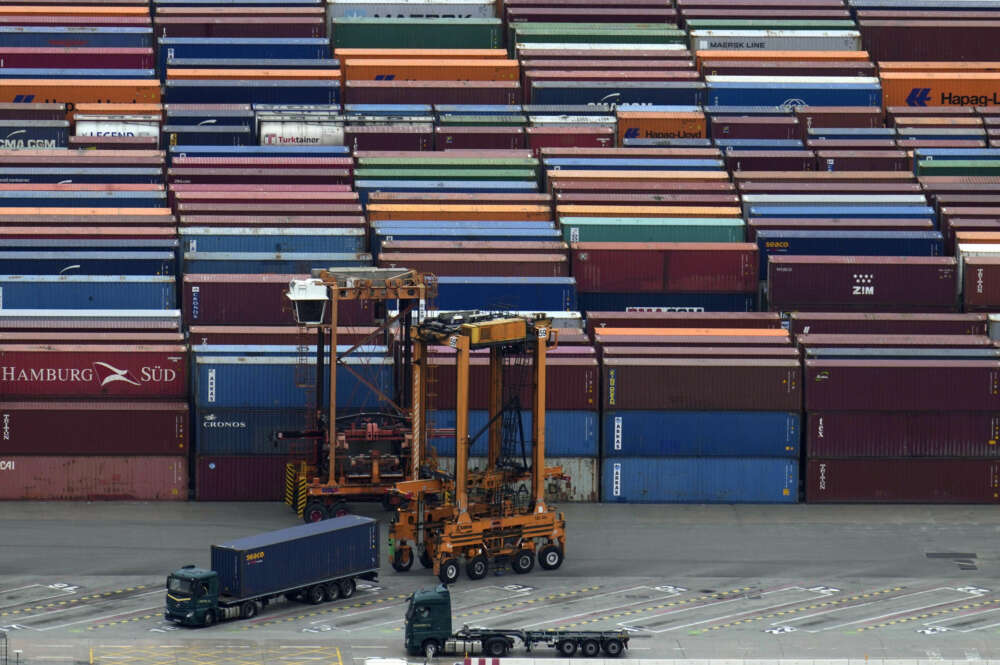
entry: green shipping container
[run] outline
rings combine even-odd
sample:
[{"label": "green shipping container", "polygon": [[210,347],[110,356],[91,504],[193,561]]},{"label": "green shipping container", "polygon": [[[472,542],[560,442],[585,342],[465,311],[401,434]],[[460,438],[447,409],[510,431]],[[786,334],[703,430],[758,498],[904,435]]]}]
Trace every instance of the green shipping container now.
[{"label": "green shipping container", "polygon": [[526,116],[516,115],[489,115],[479,116],[457,115],[440,116],[438,126],[511,126],[522,127],[527,125],[528,120]]},{"label": "green shipping container", "polygon": [[417,48],[440,49],[486,49],[503,47],[502,25],[500,19],[443,19],[377,18],[335,18],[332,22],[332,43],[334,48]]},{"label": "green shipping container", "polygon": [[358,158],[357,163],[358,168],[401,168],[434,170],[451,168],[472,169],[537,169],[539,165],[538,159],[527,157],[461,157],[441,156],[433,155],[426,157],[364,157]]},{"label": "green shipping container", "polygon": [[551,43],[570,44],[579,43],[600,44],[605,43],[624,44],[679,44],[686,45],[687,39],[686,31],[658,24],[608,24],[604,26],[594,24],[560,23],[515,23],[508,27],[508,45],[520,44]]},{"label": "green shipping container", "polygon": [[742,219],[736,218],[627,218],[563,217],[560,221],[564,240],[571,243],[580,242],[745,242],[745,225]]},{"label": "green shipping container", "polygon": [[527,181],[537,185],[537,175],[535,171],[528,169],[441,169],[369,168],[364,169],[360,168],[355,171],[355,180],[376,180],[441,181],[453,180],[476,181],[498,180],[507,181]]},{"label": "green shipping container", "polygon": [[793,19],[737,19],[691,19],[685,20],[689,30],[714,30],[737,29],[772,30],[857,30],[856,24],[850,19],[839,20],[835,19],[817,20]]},{"label": "green shipping container", "polygon": [[1000,175],[1000,160],[919,160],[917,164],[916,171],[917,175],[936,176],[995,176]]}]

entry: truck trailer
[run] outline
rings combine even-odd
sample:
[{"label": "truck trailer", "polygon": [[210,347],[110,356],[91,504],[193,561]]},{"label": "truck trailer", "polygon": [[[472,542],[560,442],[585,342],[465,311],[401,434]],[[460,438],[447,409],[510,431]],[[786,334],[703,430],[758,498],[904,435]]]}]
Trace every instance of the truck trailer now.
[{"label": "truck trailer", "polygon": [[208,626],[223,620],[253,617],[273,600],[282,596],[290,601],[301,600],[314,604],[353,596],[357,579],[376,580],[379,566],[378,523],[373,519],[350,515],[334,519],[255,535],[211,547],[211,570],[188,565],[171,573],[166,580],[166,609],[163,618],[183,625]]}]

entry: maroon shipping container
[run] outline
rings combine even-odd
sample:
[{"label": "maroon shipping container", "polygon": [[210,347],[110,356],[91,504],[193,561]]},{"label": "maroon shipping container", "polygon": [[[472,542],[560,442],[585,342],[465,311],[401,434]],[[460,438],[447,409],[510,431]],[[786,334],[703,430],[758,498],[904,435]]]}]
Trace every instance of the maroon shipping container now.
[{"label": "maroon shipping container", "polygon": [[521,105],[521,88],[519,82],[507,81],[408,81],[384,80],[362,81],[347,81],[344,89],[345,103],[356,104],[468,104],[491,105]]},{"label": "maroon shipping container", "polygon": [[794,348],[787,346],[620,346],[606,345],[601,348],[602,358],[707,358],[782,359],[798,362],[800,353]]},{"label": "maroon shipping container", "polygon": [[744,243],[574,243],[571,249],[572,270],[579,292],[637,293],[680,292],[698,292],[751,293],[757,290],[758,250],[756,245]]},{"label": "maroon shipping container", "polygon": [[155,344],[183,344],[185,340],[183,333],[179,332],[120,332],[114,331],[88,332],[73,330],[74,331],[24,332],[0,331],[0,344],[25,344],[34,345],[42,343],[71,344],[138,344],[142,345]]},{"label": "maroon shipping container", "polygon": [[967,257],[964,262],[963,304],[966,311],[996,311],[1000,305],[1000,259],[992,257]]},{"label": "maroon shipping container", "polygon": [[119,150],[95,151],[71,151],[64,149],[45,149],[43,150],[10,150],[0,152],[0,164],[9,167],[98,167],[102,166],[145,167],[164,167],[165,152],[150,150],[145,151]]},{"label": "maroon shipping container", "polygon": [[[288,325],[294,323],[294,316],[286,293],[291,279],[307,279],[308,275],[185,274],[183,278],[182,291],[183,315],[185,324],[220,325]],[[370,325],[374,319],[373,302],[361,300],[340,301],[338,305],[338,323],[344,325]]]},{"label": "maroon shipping container", "polygon": [[595,330],[606,327],[673,328],[756,328],[777,329],[782,327],[780,315],[776,313],[762,312],[679,312],[659,311],[652,308],[648,311],[589,311],[585,313],[587,334],[592,334]]},{"label": "maroon shipping container", "polygon": [[505,8],[507,23],[536,22],[638,23],[677,23],[676,11],[671,7],[585,7],[567,7],[551,4],[545,7]]},{"label": "maroon shipping container", "polygon": [[53,214],[41,215],[21,214],[9,215],[1,214],[4,208],[0,207],[0,226],[51,226],[58,230],[73,226],[90,228],[99,227],[128,227],[132,226],[152,228],[173,228],[175,219],[168,209],[162,209],[168,214],[142,215],[80,215],[76,209],[70,209],[73,214]]},{"label": "maroon shipping container", "polygon": [[[330,192],[310,191],[306,194],[296,191],[269,192],[235,191],[173,191],[173,206],[178,209],[182,206],[187,210],[195,209],[201,204],[217,204],[244,205],[255,211],[262,205],[273,206],[280,204],[285,206],[298,205],[307,200],[310,206],[322,205],[330,208],[330,214],[359,214],[361,210],[357,193],[351,192]],[[344,204],[352,205],[352,208],[343,208]]]},{"label": "maroon shipping container", "polygon": [[556,204],[567,205],[625,205],[648,206],[660,204],[702,206],[739,206],[741,199],[737,194],[632,194],[610,193],[581,194],[575,193],[559,193],[555,195]]},{"label": "maroon shipping container", "polygon": [[773,76],[872,77],[878,76],[874,64],[867,62],[844,61],[840,62],[822,61],[765,61],[761,62],[710,60],[706,58],[702,61],[701,72],[705,75],[740,75]]},{"label": "maroon shipping container", "polygon": [[950,209],[968,207],[974,208],[981,207],[991,207],[995,210],[1000,211],[1000,192],[987,194],[985,193],[976,193],[972,194],[966,193],[939,192],[935,194],[935,199],[938,206],[942,207],[946,207]]},{"label": "maroon shipping container", "polygon": [[[56,120],[61,121],[66,119],[66,109],[65,104],[47,103],[6,103],[0,103],[0,120],[16,119],[21,120]],[[0,48],[0,59],[6,59],[5,53],[12,49]]]},{"label": "maroon shipping container", "polygon": [[[590,357],[559,357],[554,355],[546,362],[546,407],[550,410],[597,410],[600,377],[597,359]],[[434,380],[433,409],[454,409],[456,405],[455,382],[455,358],[447,356],[434,356],[430,359]],[[489,385],[489,357],[476,356],[471,358],[469,403],[471,409],[486,409],[488,404]],[[520,394],[521,404],[532,404],[532,390],[530,379]]]},{"label": "maroon shipping container", "polygon": [[154,34],[156,38],[198,37],[203,38],[321,38],[326,36],[326,22],[324,18],[270,17],[169,17],[157,16],[154,25]]},{"label": "maroon shipping container", "polygon": [[805,19],[809,20],[830,19],[850,19],[850,15],[846,9],[833,7],[820,9],[785,8],[753,9],[741,8],[691,9],[683,9],[683,19],[708,18],[775,19]]},{"label": "maroon shipping container", "polygon": [[[591,358],[593,359],[597,357],[597,348],[588,344],[576,344],[568,346],[564,346],[560,345],[547,351],[547,358]],[[444,356],[449,357],[455,355],[455,349],[448,346],[428,346],[428,354],[435,357]],[[490,353],[489,349],[475,349],[471,351],[472,357],[483,357],[488,358]],[[561,343],[564,332],[569,329],[560,329],[559,340]]]},{"label": "maroon shipping container", "polygon": [[354,152],[361,150],[372,150],[401,149],[411,151],[434,150],[434,125],[429,123],[415,123],[411,125],[390,124],[378,125],[349,125],[344,128],[344,144]]},{"label": "maroon shipping container", "polygon": [[[315,329],[305,332],[297,326],[246,326],[210,325],[210,326],[189,326],[189,336],[191,345],[268,345],[291,346],[313,345],[316,341]],[[371,344],[381,344],[385,342],[383,335],[368,337],[377,331],[375,327],[357,326],[338,326],[338,345],[360,343],[367,338]],[[329,330],[324,332],[325,339],[329,340]]]},{"label": "maroon shipping container", "polygon": [[[918,182],[810,182],[809,187],[809,192],[815,194],[821,193],[826,194],[915,194],[924,193]],[[791,182],[769,181],[762,182],[752,181],[740,181],[738,185],[740,192],[746,194],[802,194],[804,185],[800,182]]]},{"label": "maroon shipping container", "polygon": [[[152,69],[156,67],[153,48],[68,47],[0,47],[0,61],[5,68],[38,68],[95,69]],[[43,119],[65,120],[65,111],[60,116]]]},{"label": "maroon shipping container", "polygon": [[757,171],[761,170],[772,171],[816,171],[816,160],[812,150],[734,150],[725,152],[726,168],[730,171]]},{"label": "maroon shipping container", "polygon": [[[858,151],[874,150],[883,151],[895,151],[897,142],[893,139],[821,139],[808,139],[805,143],[806,147],[812,150]],[[820,161],[819,165],[822,171],[825,164]],[[833,170],[844,170],[843,167]]]},{"label": "maroon shipping container", "polygon": [[477,158],[531,158],[530,150],[481,150],[449,149],[444,151],[440,151],[430,155],[398,150],[364,151],[359,151],[353,156],[358,159],[372,157],[407,158],[418,158],[427,160],[428,165],[433,166],[436,159],[447,159],[453,157],[461,157],[465,156]]},{"label": "maroon shipping container", "polygon": [[895,313],[805,313],[795,312],[789,316],[789,329],[793,336],[804,334],[889,334],[986,335],[988,331],[988,321],[985,314],[917,314]]},{"label": "maroon shipping container", "polygon": [[[238,184],[224,185],[202,184],[176,184],[170,188],[172,192],[210,192],[214,193],[225,192],[255,192],[259,193],[276,192],[292,192],[351,193],[352,191],[349,185],[335,184],[321,184],[277,185],[265,183],[261,184]],[[353,200],[358,200],[355,192]]]},{"label": "maroon shipping container", "polygon": [[189,443],[189,413],[187,402],[101,402],[85,401],[63,402],[32,401],[0,403],[0,420],[4,437],[0,438],[0,455],[186,455]]},{"label": "maroon shipping container", "polygon": [[[289,203],[188,203],[180,202],[175,207],[178,215],[245,215],[250,216],[265,215],[279,215],[286,214],[300,216],[316,215],[321,216],[356,216],[362,214],[362,206],[358,204],[337,204]],[[298,199],[311,200],[311,197],[303,196]]]},{"label": "maroon shipping container", "polygon": [[[60,15],[56,16],[34,15],[8,16],[0,16],[0,27],[111,27],[136,28],[151,27],[151,19],[147,16],[84,15]],[[55,40],[49,40],[50,45]]]},{"label": "maroon shipping container", "polygon": [[[242,17],[246,16],[263,17],[267,16],[280,17],[294,17],[307,18],[324,17],[325,13],[322,7],[291,6],[253,7],[241,5],[233,7],[221,6],[213,4],[206,6],[156,7],[156,16],[177,16],[200,17],[235,16]],[[133,4],[144,4],[142,1]],[[54,3],[58,0],[50,0]]]},{"label": "maroon shipping container", "polygon": [[551,187],[554,194],[565,193],[584,193],[588,194],[611,193],[655,194],[668,193],[686,193],[693,194],[698,193],[713,194],[734,192],[735,188],[731,182],[695,181],[661,181],[657,182],[627,181],[613,181],[591,182],[581,181],[573,182],[551,182]]},{"label": "maroon shipping container", "polygon": [[836,502],[847,503],[1000,503],[1000,461],[993,459],[908,459],[904,458],[860,459],[823,459],[808,460],[806,479],[806,501],[810,503]]},{"label": "maroon shipping container", "polygon": [[187,215],[179,217],[178,222],[180,226],[268,227],[308,227],[312,226],[324,228],[343,228],[364,227],[366,223],[363,215],[330,217],[319,215],[313,216],[293,215],[289,216],[261,215]]},{"label": "maroon shipping container", "polygon": [[0,485],[0,500],[128,500],[132,501],[167,500],[182,501],[188,499],[188,461],[186,455],[165,457],[141,456],[14,456],[3,459],[3,481]]},{"label": "maroon shipping container", "polygon": [[249,456],[198,456],[195,466],[195,498],[200,501],[281,501],[284,497],[284,485],[285,463],[290,460],[284,455],[251,455]]},{"label": "maroon shipping container", "polygon": [[177,345],[122,345],[114,348],[104,345],[12,345],[0,345],[0,393],[6,397],[25,396],[53,398],[123,397],[132,398],[185,398],[188,393],[188,359],[186,346]]},{"label": "maroon shipping container", "polygon": [[934,231],[935,227],[931,219],[912,219],[848,218],[844,219],[836,218],[750,218],[747,223],[747,239],[750,243],[756,241],[758,230],[834,230],[843,231],[854,230],[869,231],[884,230],[915,231]]},{"label": "maroon shipping container", "polygon": [[172,240],[176,239],[176,230],[171,226],[151,227],[129,227],[125,226],[97,227],[70,227],[54,226],[46,227],[4,226],[0,223],[0,238],[41,239],[93,239],[97,238],[106,239],[135,239],[142,238]]},{"label": "maroon shipping container", "polygon": [[801,410],[801,366],[796,360],[756,359],[606,358],[603,363],[602,404],[605,409],[620,410],[743,410],[795,411]]},{"label": "maroon shipping container", "polygon": [[523,71],[552,71],[581,70],[606,70],[612,67],[616,70],[640,70],[644,71],[661,70],[691,70],[695,68],[692,60],[666,59],[631,59],[621,60],[610,63],[604,60],[594,60],[578,58],[549,58],[521,59],[521,66]]},{"label": "maroon shipping container", "polygon": [[378,203],[413,203],[417,204],[436,203],[449,204],[460,203],[477,205],[498,204],[525,205],[547,205],[552,203],[552,196],[546,193],[434,193],[410,192],[379,192],[370,192],[368,199],[369,204]]},{"label": "maroon shipping container", "polygon": [[803,138],[807,138],[809,128],[877,128],[883,126],[883,112],[881,107],[862,107],[840,106],[823,107],[817,106],[797,106],[794,110],[795,114],[799,119]]},{"label": "maroon shipping container", "polygon": [[894,20],[914,19],[921,20],[928,20],[932,19],[941,20],[996,20],[998,16],[997,11],[960,11],[948,9],[934,10],[902,10],[894,9],[892,10],[860,10],[856,12],[858,19],[875,20],[879,19]]},{"label": "maroon shipping container", "polygon": [[167,183],[179,183],[227,184],[234,183],[248,184],[252,183],[271,184],[281,183],[294,184],[352,184],[354,175],[349,169],[256,168],[169,168],[167,172]]},{"label": "maroon shipping container", "polygon": [[981,349],[993,347],[993,342],[985,335],[954,334],[946,335],[906,334],[885,334],[881,335],[863,334],[832,334],[802,333],[797,336],[796,341],[801,348],[919,348]]},{"label": "maroon shipping container", "polygon": [[600,148],[614,145],[616,141],[614,129],[606,126],[592,125],[575,125],[571,126],[552,126],[530,127],[525,128],[525,134],[527,146],[532,152],[533,156],[538,157],[542,149],[553,147],[596,147]]},{"label": "maroon shipping container", "polygon": [[903,150],[820,150],[816,152],[817,170],[836,171],[901,171],[912,172],[911,157]]},{"label": "maroon shipping container", "polygon": [[942,231],[944,239],[944,253],[949,255],[954,254],[955,250],[956,233],[963,231],[973,231],[1000,232],[1000,219],[977,219],[949,218],[946,223],[942,223]]},{"label": "maroon shipping container", "polygon": [[947,21],[927,20],[865,20],[859,22],[863,46],[874,61],[984,61],[988,62],[1000,60],[1000,40],[993,39],[1000,28],[1000,20],[951,20]]},{"label": "maroon shipping container", "polygon": [[[518,50],[519,55],[522,60],[557,58],[562,59],[579,59],[617,62],[622,59],[622,51],[618,49],[546,49],[532,48],[530,44],[526,44],[524,48]],[[675,59],[682,62],[693,62],[690,50],[673,50],[669,51],[640,49],[638,50],[630,50],[627,55],[628,60],[641,59]]]},{"label": "maroon shipping container", "polygon": [[957,262],[951,257],[771,256],[768,265],[768,296],[771,311],[817,311],[832,310],[902,312],[942,312],[955,311],[957,307],[958,281]]},{"label": "maroon shipping container", "polygon": [[131,150],[143,150],[156,149],[160,143],[156,137],[123,137],[101,136],[69,136],[68,141],[68,148],[72,149]]},{"label": "maroon shipping container", "polygon": [[808,413],[806,450],[809,457],[836,458],[847,457],[1000,457],[1000,412],[919,412],[823,411]]},{"label": "maroon shipping container", "polygon": [[764,139],[797,139],[801,137],[801,132],[798,125],[798,119],[793,116],[714,116],[711,121],[711,138],[716,139],[741,139],[745,138]]},{"label": "maroon shipping container", "polygon": [[475,276],[562,277],[569,276],[569,261],[565,254],[507,253],[393,253],[382,251],[377,262],[380,267],[403,267],[440,276]]},{"label": "maroon shipping container", "polygon": [[645,148],[627,147],[605,148],[581,147],[555,147],[542,149],[541,157],[554,158],[595,157],[607,159],[612,158],[630,159],[643,158],[712,159],[721,157],[721,151],[714,147],[689,147]]},{"label": "maroon shipping container", "polygon": [[436,150],[455,149],[522,149],[526,148],[524,131],[523,127],[487,126],[448,126],[436,128],[434,144]]},{"label": "maroon shipping container", "polygon": [[406,240],[387,240],[381,243],[380,251],[384,253],[418,253],[457,254],[470,253],[509,254],[516,253],[521,254],[566,255],[569,247],[561,241],[456,241],[438,240],[434,241]]},{"label": "maroon shipping container", "polygon": [[921,148],[958,148],[962,149],[983,148],[987,147],[987,142],[980,140],[946,140],[924,139],[909,138],[907,139],[896,139],[896,146],[901,149],[908,150],[913,150]]},{"label": "maroon shipping container", "polygon": [[596,329],[593,334],[597,346],[603,346],[608,344],[622,347],[629,346],[641,347],[659,344],[663,345],[696,347],[701,346],[758,346],[789,347],[789,337],[726,334],[710,335],[706,334],[692,335],[663,335],[641,334],[630,335],[620,334],[608,335],[602,334],[602,330]]},{"label": "maroon shipping container", "polygon": [[977,411],[999,410],[1000,406],[1000,361],[992,360],[805,360],[805,410],[946,411],[952,410]]},{"label": "maroon shipping container", "polygon": [[354,169],[354,160],[350,157],[250,157],[205,157],[177,156],[172,159],[172,166],[179,168],[269,168],[328,169]]},{"label": "maroon shipping container", "polygon": [[894,171],[867,171],[863,172],[855,171],[840,172],[818,171],[813,172],[791,171],[763,171],[751,171],[733,172],[733,178],[736,182],[749,181],[759,181],[764,182],[771,181],[800,183],[811,186],[815,183],[869,183],[880,182],[885,183],[914,182],[916,178],[910,173]]}]

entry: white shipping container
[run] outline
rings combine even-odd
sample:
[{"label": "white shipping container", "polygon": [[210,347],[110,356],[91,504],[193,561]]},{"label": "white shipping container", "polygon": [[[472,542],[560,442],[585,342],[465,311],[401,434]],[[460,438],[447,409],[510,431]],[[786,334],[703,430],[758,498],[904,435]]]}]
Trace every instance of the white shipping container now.
[{"label": "white shipping container", "polygon": [[328,0],[326,12],[327,34],[333,34],[332,21],[339,18],[406,18],[423,19],[446,18],[497,18],[495,0],[410,0],[391,2],[383,2],[379,0]]},{"label": "white shipping container", "polygon": [[159,138],[160,132],[160,119],[156,116],[125,116],[103,115],[76,115],[75,120],[75,136],[138,137],[150,137]]},{"label": "white shipping container", "polygon": [[[554,479],[546,481],[546,502],[599,502],[599,459],[574,457],[570,458],[558,457],[546,458],[546,466],[551,467],[557,466],[561,467],[564,475],[570,477],[568,483]],[[439,457],[439,464],[442,469],[450,473],[454,473],[455,459],[451,457]],[[468,468],[483,470],[487,464],[487,457],[472,457]],[[530,496],[530,488],[523,482],[524,490],[514,489],[526,496]]]},{"label": "white shipping container", "polygon": [[344,128],[342,124],[321,122],[295,121],[261,121],[259,127],[260,145],[344,145]]},{"label": "white shipping container", "polygon": [[561,125],[601,125],[616,129],[616,119],[612,116],[586,116],[554,115],[552,116],[540,115],[538,116],[529,116],[529,126],[536,126]]},{"label": "white shipping container", "polygon": [[800,30],[758,30],[737,29],[733,30],[691,30],[691,48],[698,51],[714,49],[733,50],[844,50],[855,51],[862,50],[861,35],[857,30],[838,30],[822,31]]}]

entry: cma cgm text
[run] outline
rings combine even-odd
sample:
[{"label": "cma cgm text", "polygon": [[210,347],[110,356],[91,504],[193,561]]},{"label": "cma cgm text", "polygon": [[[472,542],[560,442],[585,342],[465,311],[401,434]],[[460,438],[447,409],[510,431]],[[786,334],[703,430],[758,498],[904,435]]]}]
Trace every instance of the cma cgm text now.
[{"label": "cma cgm text", "polygon": [[28,148],[41,149],[55,148],[59,147],[54,139],[30,139],[26,140],[20,139],[3,139],[0,143],[0,148],[5,149],[24,149]]}]

